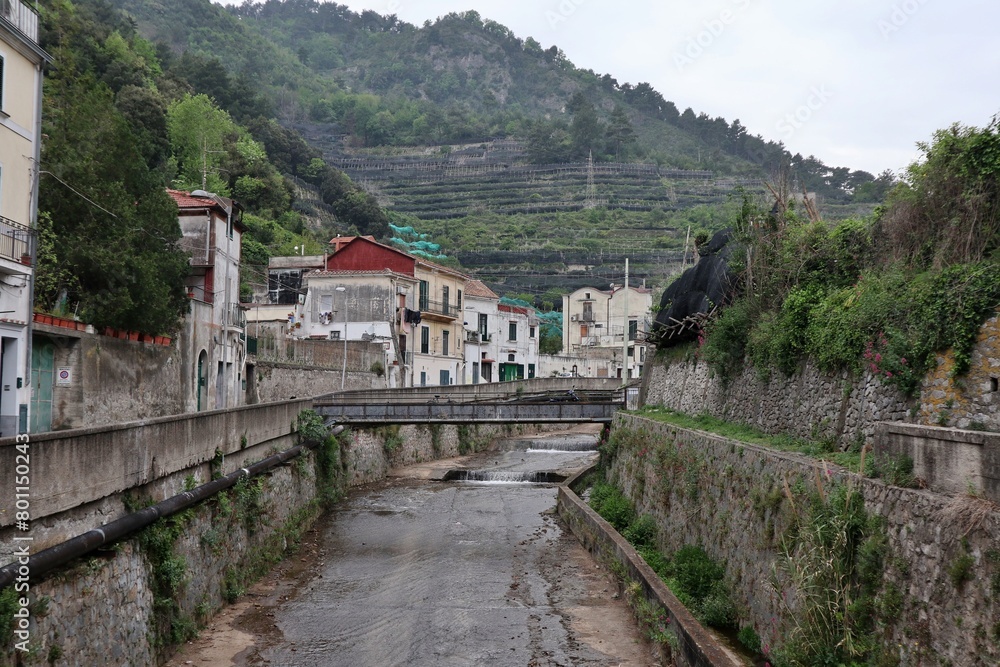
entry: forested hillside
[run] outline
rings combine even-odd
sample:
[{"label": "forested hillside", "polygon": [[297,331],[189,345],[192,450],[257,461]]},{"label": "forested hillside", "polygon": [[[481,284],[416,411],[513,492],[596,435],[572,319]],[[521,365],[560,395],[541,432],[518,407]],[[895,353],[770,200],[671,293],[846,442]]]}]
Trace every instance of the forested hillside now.
[{"label": "forested hillside", "polygon": [[[699,113],[669,99],[647,83],[618,82],[613,75],[576,68],[556,46],[546,48],[473,11],[449,14],[419,27],[372,11],[357,13],[331,2],[274,0],[226,8],[200,0],[165,3],[142,0],[113,0],[184,78],[238,119],[245,117],[243,92],[263,101],[279,125],[305,139],[312,154],[306,160],[283,149],[282,172],[317,186],[310,164],[315,156],[341,169],[377,198],[399,226],[414,226],[444,246],[443,252],[494,279],[491,284],[503,293],[508,277],[538,291],[595,278],[601,283],[622,269],[610,267],[609,256],[619,265],[628,254],[638,275],[658,282],[677,268],[688,234],[705,233],[724,225],[738,187],[765,193],[762,180],[781,180],[818,196],[826,214],[834,219],[870,212],[892,184],[892,175],[828,167],[816,158],[790,154],[780,143],[766,141],[738,122]],[[550,277],[525,283],[518,278],[525,263]],[[297,191],[302,206],[328,193],[308,187]],[[537,251],[548,252],[540,266],[523,255]],[[253,136],[272,149],[250,122]],[[489,227],[489,235],[466,232]]]},{"label": "forested hillside", "polygon": [[[174,245],[180,235],[175,206],[164,191],[169,187],[191,190],[201,188],[238,199],[246,207],[245,282],[262,281],[262,267],[270,254],[290,254],[297,245],[319,253],[333,234],[358,230],[382,236],[387,232],[387,213],[340,171],[328,166],[300,137],[270,119],[271,103],[243,78],[231,76],[218,61],[157,47],[139,35],[130,19],[104,1],[53,0],[43,11],[42,45],[55,59],[45,79],[36,306],[45,310],[76,313],[92,324],[156,333],[172,332],[186,303],[182,280],[189,270],[187,258]],[[301,186],[314,190],[317,201],[310,205],[295,197]],[[282,175],[298,172],[304,185],[298,186]]]}]

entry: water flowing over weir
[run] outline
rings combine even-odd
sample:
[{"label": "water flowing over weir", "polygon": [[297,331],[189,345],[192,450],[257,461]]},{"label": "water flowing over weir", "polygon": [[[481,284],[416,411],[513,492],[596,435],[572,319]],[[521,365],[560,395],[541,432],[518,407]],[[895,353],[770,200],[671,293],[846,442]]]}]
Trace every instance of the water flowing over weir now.
[{"label": "water flowing over weir", "polygon": [[567,476],[551,472],[529,472],[507,471],[477,470],[451,470],[444,476],[444,481],[459,481],[504,484],[520,483],[541,484],[557,484],[565,481]]},{"label": "water flowing over weir", "polygon": [[504,439],[497,442],[496,449],[502,451],[523,451],[531,453],[541,452],[545,453],[568,452],[596,452],[599,444],[599,436],[592,434],[557,434],[544,437],[527,437]]}]

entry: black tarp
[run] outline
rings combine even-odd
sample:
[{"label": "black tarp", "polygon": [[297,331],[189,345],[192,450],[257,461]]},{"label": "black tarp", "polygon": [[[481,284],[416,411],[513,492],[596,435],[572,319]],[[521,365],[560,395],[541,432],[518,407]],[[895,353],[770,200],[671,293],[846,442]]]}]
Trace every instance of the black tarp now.
[{"label": "black tarp", "polygon": [[[667,347],[695,338],[700,330],[698,326],[681,326],[676,324],[693,315],[710,313],[716,306],[721,306],[728,302],[733,294],[736,279],[729,267],[729,260],[735,249],[731,242],[732,230],[726,229],[716,233],[706,245],[698,249],[700,258],[697,264],[687,270],[664,291],[653,328],[653,336],[659,347]],[[663,334],[672,331],[674,335],[669,338]]]}]

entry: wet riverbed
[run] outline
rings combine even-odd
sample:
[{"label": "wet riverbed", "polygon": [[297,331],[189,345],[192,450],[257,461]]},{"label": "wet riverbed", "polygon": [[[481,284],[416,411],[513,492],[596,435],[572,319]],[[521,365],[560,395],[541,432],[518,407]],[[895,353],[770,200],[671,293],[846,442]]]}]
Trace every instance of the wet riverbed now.
[{"label": "wet riverbed", "polygon": [[[412,667],[491,665],[532,666],[563,665],[654,665],[651,649],[640,636],[610,577],[561,525],[555,513],[556,486],[519,481],[543,473],[559,479],[595,460],[594,451],[571,451],[594,445],[597,436],[576,434],[503,444],[493,453],[404,470],[385,483],[356,491],[323,522],[298,573],[289,572],[282,583],[264,584],[251,606],[227,623],[250,644],[222,664],[253,665]],[[442,481],[454,468],[474,472],[480,481]],[[171,664],[204,664],[193,648]]]}]

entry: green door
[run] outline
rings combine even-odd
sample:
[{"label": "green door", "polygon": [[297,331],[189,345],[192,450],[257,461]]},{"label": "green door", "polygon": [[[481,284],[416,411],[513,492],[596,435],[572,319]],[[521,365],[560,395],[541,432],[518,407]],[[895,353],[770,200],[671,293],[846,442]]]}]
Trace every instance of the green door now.
[{"label": "green door", "polygon": [[52,423],[52,403],[54,376],[54,345],[46,340],[36,339],[32,351],[32,363],[31,368],[32,388],[30,424],[30,433],[50,432]]}]

